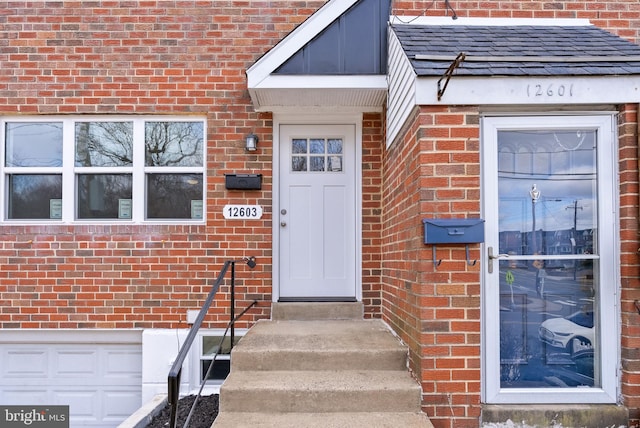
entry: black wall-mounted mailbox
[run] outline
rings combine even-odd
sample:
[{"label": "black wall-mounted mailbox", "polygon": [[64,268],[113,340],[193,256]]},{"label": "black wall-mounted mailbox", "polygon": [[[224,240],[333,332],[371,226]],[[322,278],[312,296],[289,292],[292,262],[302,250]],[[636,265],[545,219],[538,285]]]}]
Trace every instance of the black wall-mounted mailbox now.
[{"label": "black wall-mounted mailbox", "polygon": [[469,218],[465,219],[423,219],[424,227],[424,244],[461,244],[480,243],[484,242],[484,220],[476,218]]},{"label": "black wall-mounted mailbox", "polygon": [[261,188],[262,174],[225,174],[225,185],[226,189],[231,190],[260,190]]}]

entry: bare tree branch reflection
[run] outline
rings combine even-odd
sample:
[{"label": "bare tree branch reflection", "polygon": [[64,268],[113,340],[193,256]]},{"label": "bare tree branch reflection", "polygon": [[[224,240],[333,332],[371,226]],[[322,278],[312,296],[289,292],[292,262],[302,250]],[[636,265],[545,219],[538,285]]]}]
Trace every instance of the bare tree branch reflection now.
[{"label": "bare tree branch reflection", "polygon": [[147,122],[145,125],[146,166],[202,166],[203,162],[202,152],[203,136],[203,124],[200,122]]}]

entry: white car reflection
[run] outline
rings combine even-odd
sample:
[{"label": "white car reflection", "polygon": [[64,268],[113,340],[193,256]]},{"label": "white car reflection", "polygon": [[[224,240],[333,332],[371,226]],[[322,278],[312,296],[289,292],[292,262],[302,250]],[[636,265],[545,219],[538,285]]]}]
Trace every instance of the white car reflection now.
[{"label": "white car reflection", "polygon": [[593,312],[586,312],[580,311],[564,318],[554,318],[544,321],[539,328],[539,336],[542,341],[554,347],[566,349],[569,354],[573,354],[582,350],[592,348],[595,342],[594,323],[594,319]]}]

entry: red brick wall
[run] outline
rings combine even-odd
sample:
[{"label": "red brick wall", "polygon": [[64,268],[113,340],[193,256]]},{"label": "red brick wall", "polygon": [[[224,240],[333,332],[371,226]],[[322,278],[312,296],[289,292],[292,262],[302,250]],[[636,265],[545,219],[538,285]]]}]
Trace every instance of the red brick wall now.
[{"label": "red brick wall", "polygon": [[[20,226],[0,225],[0,328],[151,328],[186,327],[186,310],[199,308],[225,260],[255,255],[259,264],[253,272],[240,263],[237,267],[238,307],[257,298],[265,307],[252,310],[246,321],[268,316],[271,297],[271,197],[272,189],[271,114],[254,112],[247,92],[245,70],[325,2],[320,0],[256,2],[238,1],[66,1],[0,2],[0,115],[49,114],[162,114],[207,116],[207,225],[101,226]],[[263,190],[249,192],[227,191],[224,187],[224,173],[263,173]],[[261,204],[265,211],[262,221],[224,221],[221,208],[228,203]],[[228,285],[222,288],[225,299],[217,302],[208,319],[220,326],[228,320]],[[260,136],[259,150],[251,155],[244,152],[243,138],[252,130]],[[370,150],[375,150],[374,138],[380,139],[380,117],[374,117],[367,135]],[[375,274],[374,257],[366,266],[368,279]]]},{"label": "red brick wall", "polygon": [[[410,366],[422,383],[423,393],[423,407],[436,427],[472,427],[478,424],[480,395],[480,266],[466,266],[464,246],[438,246],[436,256],[442,263],[434,268],[431,246],[423,244],[423,218],[460,218],[480,216],[479,133],[477,109],[469,107],[421,107],[412,118],[403,139],[392,146],[385,156],[384,186],[383,247],[383,314],[410,347]],[[471,245],[471,258],[479,259],[479,245]]]},{"label": "red brick wall", "polygon": [[640,203],[639,199],[639,187],[638,164],[639,151],[638,104],[629,104],[621,107],[618,119],[619,151],[621,254],[621,322],[622,391],[625,405],[630,409],[631,426],[640,427],[640,316],[634,302],[640,300],[639,245],[638,241],[639,235],[638,212]]},{"label": "red brick wall", "polygon": [[363,301],[365,308],[365,318],[380,317],[381,307],[381,261],[382,257],[381,248],[381,238],[382,188],[382,160],[384,143],[383,130],[383,115],[379,113],[364,114],[363,121],[362,152],[362,242],[362,275]]}]

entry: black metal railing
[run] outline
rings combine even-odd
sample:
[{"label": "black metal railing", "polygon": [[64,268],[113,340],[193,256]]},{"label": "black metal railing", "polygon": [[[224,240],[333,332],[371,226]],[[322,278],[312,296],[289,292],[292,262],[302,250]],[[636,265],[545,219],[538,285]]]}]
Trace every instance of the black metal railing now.
[{"label": "black metal railing", "polygon": [[220,287],[230,266],[231,268],[230,301],[230,320],[207,372],[201,384],[200,389],[192,406],[191,410],[183,428],[188,426],[191,416],[200,396],[205,383],[220,351],[227,334],[231,330],[230,349],[232,349],[235,341],[235,324],[236,320],[246,313],[250,308],[257,304],[255,300],[236,317],[235,314],[235,262],[242,262],[247,264],[252,270],[256,265],[255,257],[249,257],[239,260],[229,260],[225,262],[204,304],[200,310],[184,342],[179,351],[169,372],[168,379],[168,396],[167,400],[170,407],[170,428],[175,428],[177,419],[177,409],[179,398],[180,381],[183,364],[195,339],[207,313]]}]

